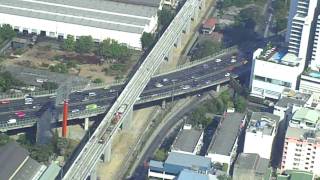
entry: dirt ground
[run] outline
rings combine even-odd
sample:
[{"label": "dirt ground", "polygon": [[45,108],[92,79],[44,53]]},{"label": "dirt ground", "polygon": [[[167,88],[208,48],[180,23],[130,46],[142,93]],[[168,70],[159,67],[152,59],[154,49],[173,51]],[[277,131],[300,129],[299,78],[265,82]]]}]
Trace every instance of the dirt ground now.
[{"label": "dirt ground", "polygon": [[[73,52],[69,52],[58,50],[58,47],[54,48],[53,43],[52,45],[47,42],[40,42],[32,48],[27,48],[25,52],[19,57],[13,57],[9,58],[2,62],[5,65],[18,65],[35,68],[47,70],[48,66],[55,65],[62,62],[65,63],[71,60],[77,64],[77,68],[70,68],[68,73],[88,78],[93,80],[99,77],[102,81],[107,83],[115,80],[116,76],[115,74],[110,74],[106,75],[104,71],[105,68],[110,69],[111,63],[105,60],[102,60],[98,57],[93,54],[87,54],[81,55],[77,53]],[[120,74],[124,76],[130,71],[130,67],[137,62],[138,59],[141,52],[134,51],[133,55],[130,59],[126,69]],[[49,45],[52,48],[48,48]]]},{"label": "dirt ground", "polygon": [[129,151],[130,147],[134,145],[138,139],[138,135],[143,131],[147,124],[146,123],[154,110],[154,107],[149,107],[151,108],[147,108],[136,111],[134,111],[133,119],[133,123],[129,130],[123,130],[118,134],[116,136],[114,140],[113,139],[112,153],[112,157],[110,162],[108,163],[100,163],[98,167],[98,175],[100,179],[104,180],[108,179],[109,180],[115,179],[114,178],[121,167],[122,163],[125,159],[124,159],[126,155]]}]

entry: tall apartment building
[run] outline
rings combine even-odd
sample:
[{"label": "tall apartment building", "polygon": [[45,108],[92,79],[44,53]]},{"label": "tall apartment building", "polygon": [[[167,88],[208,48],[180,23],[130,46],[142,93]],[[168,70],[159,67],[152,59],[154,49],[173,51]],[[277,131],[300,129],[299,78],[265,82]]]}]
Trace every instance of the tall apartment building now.
[{"label": "tall apartment building", "polygon": [[285,139],[284,149],[282,157],[282,161],[281,168],[283,170],[300,170],[312,172],[316,175],[320,175],[320,131],[312,131],[305,129],[290,127],[288,128]]},{"label": "tall apartment building", "polygon": [[308,47],[312,39],[309,34],[312,34],[312,23],[314,22],[314,18],[318,1],[316,0],[293,0],[291,3],[290,11],[288,19],[288,28],[287,33],[288,33],[286,38],[288,42],[288,52],[295,54],[298,58],[300,58],[304,61],[306,61],[308,53]]}]

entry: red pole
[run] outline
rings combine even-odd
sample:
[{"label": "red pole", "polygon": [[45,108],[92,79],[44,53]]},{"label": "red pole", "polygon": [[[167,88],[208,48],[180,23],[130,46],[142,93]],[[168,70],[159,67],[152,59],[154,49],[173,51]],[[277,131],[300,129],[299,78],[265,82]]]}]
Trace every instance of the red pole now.
[{"label": "red pole", "polygon": [[67,128],[68,112],[68,102],[66,99],[64,102],[63,114],[62,129],[62,137],[66,137],[67,135]]}]

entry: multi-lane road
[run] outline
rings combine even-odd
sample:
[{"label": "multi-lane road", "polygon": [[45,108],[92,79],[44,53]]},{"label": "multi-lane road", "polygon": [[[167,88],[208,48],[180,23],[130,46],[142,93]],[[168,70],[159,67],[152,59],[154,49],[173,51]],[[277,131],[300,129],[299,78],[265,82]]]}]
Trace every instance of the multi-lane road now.
[{"label": "multi-lane road", "polygon": [[[233,69],[229,67],[242,64],[246,61],[244,56],[239,55],[236,57],[236,61],[232,60],[232,55],[230,54],[224,56],[219,59],[215,59],[178,71],[156,76],[152,78],[140,96],[140,98],[151,96],[155,96],[158,94],[176,91],[183,90],[211,83],[227,76],[231,73],[236,73],[239,68]],[[85,110],[88,104],[95,104],[98,106],[110,106],[116,99],[123,87],[121,84],[117,86],[114,86],[108,89],[103,88],[83,91],[72,92],[69,97],[69,108],[70,112],[81,111]],[[37,118],[39,115],[39,111],[46,103],[55,103],[55,97],[49,96],[45,96],[41,97],[34,97],[34,101],[32,104],[26,105],[24,99],[11,100],[9,104],[0,104],[0,124],[5,124],[8,120],[13,118],[23,122],[24,119],[19,119],[15,113],[21,111],[25,113],[25,118]],[[61,113],[63,107],[59,106],[57,110]],[[96,96],[90,96],[88,95],[93,92]]]}]

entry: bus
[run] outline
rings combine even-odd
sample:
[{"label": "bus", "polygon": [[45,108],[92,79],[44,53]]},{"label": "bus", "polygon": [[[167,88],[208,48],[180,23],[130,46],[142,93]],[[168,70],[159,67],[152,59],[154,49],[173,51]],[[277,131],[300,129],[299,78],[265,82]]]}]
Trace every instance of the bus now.
[{"label": "bus", "polygon": [[93,110],[97,109],[98,105],[97,107],[97,104],[90,104],[86,106],[86,110]]}]

